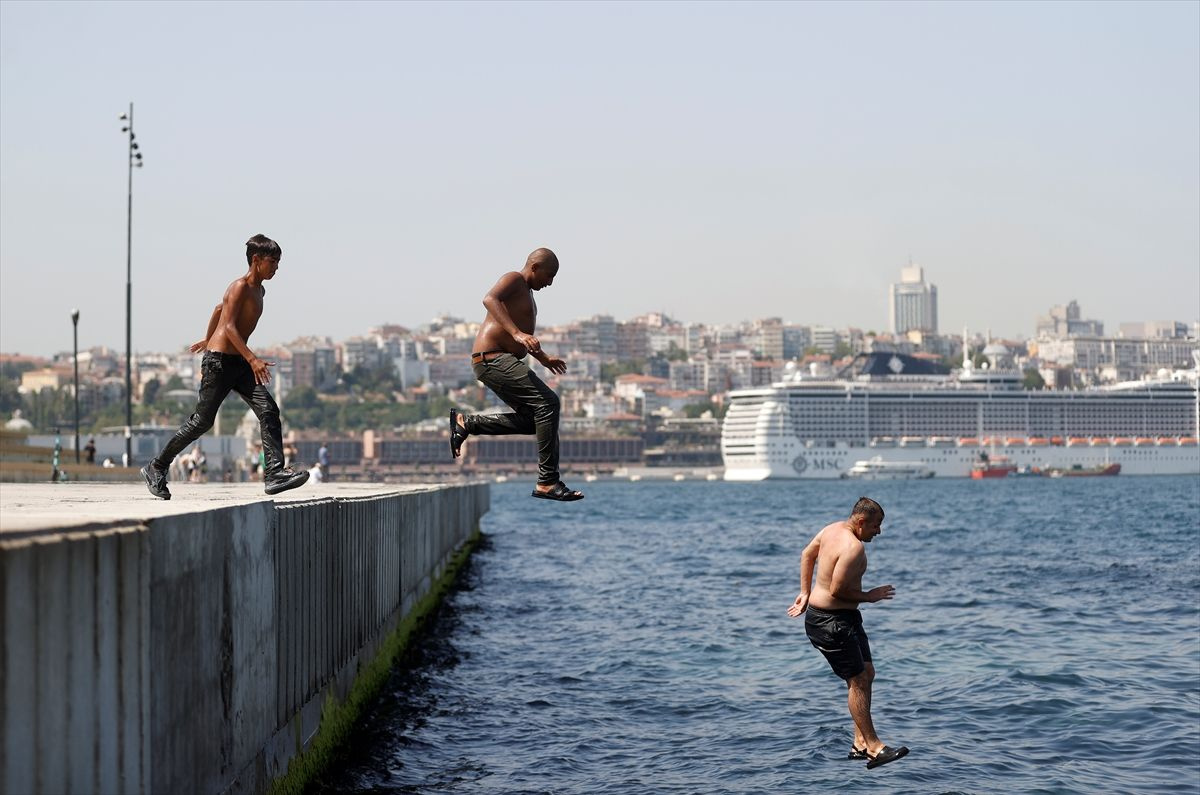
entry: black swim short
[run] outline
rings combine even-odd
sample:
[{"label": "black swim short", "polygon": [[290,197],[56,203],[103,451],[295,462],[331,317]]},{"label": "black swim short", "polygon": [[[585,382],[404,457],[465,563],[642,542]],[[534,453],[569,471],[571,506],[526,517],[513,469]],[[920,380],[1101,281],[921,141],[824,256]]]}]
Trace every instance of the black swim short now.
[{"label": "black swim short", "polygon": [[861,612],[856,609],[846,609],[826,610],[809,606],[806,611],[805,630],[812,645],[822,652],[836,675],[847,680],[861,673],[865,668],[865,663],[872,660],[867,634],[863,628]]}]

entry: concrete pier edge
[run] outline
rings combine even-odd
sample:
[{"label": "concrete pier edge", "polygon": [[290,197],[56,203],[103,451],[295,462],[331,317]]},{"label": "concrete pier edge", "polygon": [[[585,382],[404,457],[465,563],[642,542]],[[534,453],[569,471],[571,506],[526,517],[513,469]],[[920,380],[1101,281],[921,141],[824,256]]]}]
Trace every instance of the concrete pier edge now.
[{"label": "concrete pier edge", "polygon": [[176,500],[148,500],[139,486],[27,484],[0,493],[0,792],[57,794],[77,792],[203,792],[235,795],[302,791],[327,766],[420,628],[435,610],[484,536],[480,525],[491,501],[486,482],[408,486],[328,485],[286,498],[264,499],[252,485],[180,487]]},{"label": "concrete pier edge", "polygon": [[334,755],[342,746],[361,716],[364,707],[377,696],[388,677],[395,662],[408,647],[415,634],[422,630],[433,611],[451,589],[459,573],[481,542],[483,535],[477,524],[472,533],[450,560],[441,574],[432,584],[431,588],[382,640],[373,658],[359,667],[344,701],[339,702],[332,687],[327,688],[322,708],[319,728],[314,736],[304,743],[304,750],[290,759],[285,773],[273,781],[270,790],[271,795],[301,795],[310,783],[327,769]]}]

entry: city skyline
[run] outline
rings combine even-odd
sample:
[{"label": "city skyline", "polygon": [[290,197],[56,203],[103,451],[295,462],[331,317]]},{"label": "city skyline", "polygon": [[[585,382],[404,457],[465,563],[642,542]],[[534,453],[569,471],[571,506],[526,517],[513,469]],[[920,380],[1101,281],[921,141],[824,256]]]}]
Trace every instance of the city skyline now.
[{"label": "city skyline", "polygon": [[[842,332],[857,332],[900,340],[906,338],[904,334],[897,335],[884,323],[878,326],[828,326],[824,324],[795,322],[785,318],[764,317],[744,319],[729,323],[714,323],[678,317],[656,310],[647,310],[628,317],[617,317],[601,312],[560,322],[539,323],[539,333],[552,334],[597,317],[610,317],[618,324],[627,324],[649,316],[661,314],[672,323],[684,327],[700,326],[710,330],[729,329],[748,331],[762,321],[781,319],[784,327],[800,327],[810,329],[830,329],[842,340]],[[353,340],[370,338],[378,329],[402,328],[415,337],[456,336],[439,331],[428,330],[431,325],[446,320],[478,326],[483,318],[473,319],[444,313],[435,317],[415,322],[370,322],[344,335],[334,335],[302,330],[288,338],[254,338],[251,347],[262,352],[294,346],[305,341],[327,341],[335,347]],[[1150,320],[1129,320],[1109,326],[1107,321],[1100,321],[1105,333],[1096,335],[1091,332],[1051,333],[1051,337],[1094,336],[1113,338],[1129,336],[1125,330],[1159,325],[1165,318]],[[1031,330],[1012,335],[999,334],[992,329],[967,325],[968,339],[974,341],[985,339],[1017,341],[1036,341],[1039,337],[1038,322],[1030,322]],[[57,357],[72,355],[70,347],[44,352],[9,350],[0,348],[0,356],[17,356],[51,360]],[[181,340],[175,347],[133,349],[134,356],[175,355],[186,351],[190,343]],[[124,359],[124,347],[116,342],[96,341],[80,345],[80,353],[104,348]],[[944,328],[926,336],[933,338],[962,339],[964,328]],[[1200,328],[1200,320],[1173,322],[1185,326],[1189,335],[1195,335]],[[1043,310],[1063,309],[1069,301]],[[1047,319],[1040,315],[1034,321]]]},{"label": "city skyline", "polygon": [[603,313],[622,318],[653,310],[698,323],[731,324],[770,316],[805,325],[887,330],[887,286],[911,259],[938,288],[941,330],[990,329],[998,337],[1030,336],[1046,307],[1074,300],[1113,331],[1123,322],[1200,318],[1200,5],[1164,3],[1037,4],[495,4],[5,4],[0,7],[0,351],[47,356],[70,347],[70,310],[80,309],[80,345],[124,348],[125,150],[117,115],[133,100],[146,167],[133,174],[133,350],[172,350],[195,341],[225,286],[242,272],[244,240],[260,231],[280,241],[285,255],[253,344],[264,345],[310,333],[344,340],[370,322],[418,323],[443,313],[481,321],[481,298],[497,277],[542,244],[557,250],[564,270],[541,301],[543,326]]}]

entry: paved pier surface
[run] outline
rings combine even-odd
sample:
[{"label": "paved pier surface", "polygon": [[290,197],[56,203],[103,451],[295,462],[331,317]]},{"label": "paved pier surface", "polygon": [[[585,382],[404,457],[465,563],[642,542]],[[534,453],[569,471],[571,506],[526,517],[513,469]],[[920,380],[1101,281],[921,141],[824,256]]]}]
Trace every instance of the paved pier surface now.
[{"label": "paved pier surface", "polygon": [[300,488],[272,496],[265,494],[261,483],[249,482],[245,483],[169,484],[172,500],[161,500],[151,495],[143,484],[79,483],[0,483],[0,534],[38,534],[112,523],[145,522],[154,519],[268,501],[280,506],[323,499],[365,497],[387,494],[405,494],[427,491],[437,486],[405,484],[327,483],[315,484],[311,481]]}]

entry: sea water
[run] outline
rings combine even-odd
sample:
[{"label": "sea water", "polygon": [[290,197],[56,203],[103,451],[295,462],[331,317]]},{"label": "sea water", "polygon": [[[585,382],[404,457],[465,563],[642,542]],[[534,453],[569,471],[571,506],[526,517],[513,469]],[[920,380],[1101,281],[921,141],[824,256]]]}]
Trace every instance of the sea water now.
[{"label": "sea water", "polygon": [[[590,482],[583,502],[561,504],[529,498],[530,484],[493,485],[484,541],[432,622],[401,663],[332,769],[311,788],[315,792],[598,793],[1171,793],[1200,791],[1200,476],[841,482]],[[798,591],[798,558],[805,543],[826,523],[843,517],[863,493],[879,501],[887,512],[882,534],[866,546],[870,563],[862,587],[893,583],[896,599],[862,607],[876,665],[873,716],[882,741],[911,748],[910,756],[874,771],[845,758],[853,737],[844,687],[786,612]]]}]

